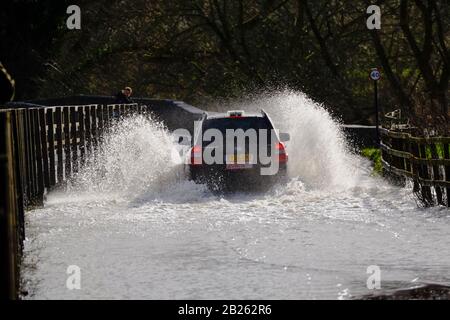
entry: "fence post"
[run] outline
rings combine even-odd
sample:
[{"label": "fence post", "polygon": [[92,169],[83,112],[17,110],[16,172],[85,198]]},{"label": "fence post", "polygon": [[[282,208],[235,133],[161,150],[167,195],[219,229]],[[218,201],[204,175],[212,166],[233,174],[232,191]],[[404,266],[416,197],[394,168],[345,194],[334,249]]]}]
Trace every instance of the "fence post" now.
[{"label": "fence post", "polygon": [[108,111],[108,115],[109,123],[111,124],[112,121],[114,117],[114,105],[107,105]]},{"label": "fence post", "polygon": [[25,127],[26,131],[27,151],[27,162],[26,160],[27,165],[28,177],[27,175],[28,180],[27,182],[29,186],[29,194],[28,201],[29,199],[28,205],[34,205],[35,196],[37,192],[36,175],[35,147],[34,142],[34,136],[33,138],[34,130],[33,119],[31,109],[26,109],[26,122]]},{"label": "fence post", "polygon": [[85,129],[84,106],[80,106],[79,108],[78,106],[78,122],[79,126],[78,131],[79,142],[80,158],[80,167],[83,167],[85,163]]},{"label": "fence post", "polygon": [[103,123],[103,127],[105,131],[106,130],[108,126],[110,118],[109,117],[108,109],[108,105],[103,105],[103,121],[104,119]]},{"label": "fence post", "polygon": [[[429,175],[427,162],[428,162],[426,158],[427,157],[426,152],[426,147],[425,143],[420,143],[419,146],[420,155],[421,161],[419,173],[420,178],[426,179],[429,180]],[[432,205],[433,203],[432,195],[430,186],[422,184],[422,197],[426,205]]]},{"label": "fence post", "polygon": [[[437,185],[434,185],[434,187],[436,195],[437,203],[440,205],[444,204],[443,203],[443,197],[441,187]],[[437,181],[444,180],[441,177],[439,170],[439,166],[440,165],[432,164],[433,175],[433,179],[434,181],[439,180]],[[430,142],[430,146],[432,159],[434,159],[438,160],[439,156],[437,151],[437,147],[435,142]]]},{"label": "fence post", "polygon": [[43,174],[44,186],[47,188],[51,187],[50,186],[49,162],[49,151],[47,137],[48,137],[47,128],[47,121],[46,112],[45,108],[41,108],[38,110],[39,114],[40,130],[41,148],[43,168]]},{"label": "fence post", "polygon": [[412,159],[410,160],[412,176],[413,176],[413,193],[417,193],[421,190],[419,182],[417,178],[415,178],[420,176],[420,172],[418,164],[416,159],[415,159],[420,157],[419,148],[417,141],[410,139],[410,152],[414,157],[416,158]]},{"label": "fence post", "polygon": [[120,113],[120,105],[116,105],[114,106],[113,107],[113,112],[115,116],[116,120],[120,119],[121,114]]},{"label": "fence post", "polygon": [[7,299],[18,299],[19,277],[19,268],[18,268],[20,257],[17,220],[17,206],[15,170],[14,165],[13,137],[11,123],[11,112],[8,111],[4,112],[0,112],[0,191],[0,223],[0,297],[2,300]]},{"label": "fence post", "polygon": [[[445,143],[443,144],[444,152],[444,157],[446,160],[450,160],[450,145],[449,143]],[[445,175],[446,179],[444,179],[448,182],[450,182],[450,165],[446,165],[445,168]],[[450,207],[450,187],[447,187],[446,190],[447,202],[447,206]]]},{"label": "fence post", "polygon": [[97,105],[97,109],[98,125],[98,134],[100,138],[103,133],[104,129],[104,118],[103,105]]},{"label": "fence post", "polygon": [[92,144],[93,152],[93,156],[94,158],[96,153],[98,141],[97,119],[97,114],[96,105],[92,105],[90,109],[91,113],[91,124]]},{"label": "fence post", "polygon": [[56,131],[57,149],[57,184],[61,184],[64,179],[64,173],[63,169],[64,165],[63,156],[63,124],[62,126],[63,121],[62,116],[62,108],[60,107],[56,107],[55,112]]},{"label": "fence post", "polygon": [[36,169],[37,187],[37,191],[35,197],[35,205],[39,206],[43,204],[43,198],[45,190],[44,184],[43,165],[42,153],[41,142],[40,125],[39,120],[39,109],[33,107],[32,111],[34,127],[33,135],[35,147],[36,157]]},{"label": "fence post", "polygon": [[91,140],[92,142],[91,135],[91,117],[90,106],[86,106],[84,107],[85,111],[85,115],[84,113],[85,121],[85,143],[86,143],[85,147],[86,153],[85,157],[89,158],[91,153]]},{"label": "fence post", "polygon": [[64,177],[65,181],[66,181],[70,178],[72,169],[71,166],[71,153],[70,132],[70,109],[66,107],[63,110],[64,133],[64,158],[65,168]]},{"label": "fence post", "polygon": [[71,142],[72,164],[72,172],[75,173],[79,170],[78,164],[78,156],[77,127],[77,123],[78,119],[77,115],[78,111],[78,107],[74,106],[73,107],[69,107],[70,113],[70,134]]},{"label": "fence post", "polygon": [[56,185],[56,177],[55,170],[56,166],[55,157],[55,145],[54,122],[54,115],[53,108],[46,108],[47,124],[47,137],[49,146],[48,146],[49,168],[49,183],[50,187],[52,187]]},{"label": "fence post", "polygon": [[25,153],[24,142],[23,119],[24,121],[23,113],[24,109],[16,109],[11,112],[13,118],[12,119],[13,145],[15,168],[16,199],[17,199],[18,216],[19,234],[18,238],[20,239],[20,254],[24,250],[22,245],[25,238],[25,230],[24,207],[26,202],[24,189],[26,185],[25,174],[24,176],[25,168]]}]

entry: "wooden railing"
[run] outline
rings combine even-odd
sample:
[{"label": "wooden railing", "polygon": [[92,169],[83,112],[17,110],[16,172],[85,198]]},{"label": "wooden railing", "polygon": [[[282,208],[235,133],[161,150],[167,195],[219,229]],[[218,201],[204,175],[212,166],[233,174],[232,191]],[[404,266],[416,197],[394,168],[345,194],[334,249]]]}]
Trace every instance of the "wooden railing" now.
[{"label": "wooden railing", "polygon": [[24,222],[24,211],[35,206],[42,205],[45,192],[68,181],[82,166],[87,157],[95,150],[102,135],[112,122],[131,113],[146,111],[146,106],[134,104],[124,105],[94,105],[51,107],[36,107],[5,109],[0,109],[0,298],[13,299],[18,298],[19,279],[19,265],[25,233]]},{"label": "wooden railing", "polygon": [[414,184],[414,192],[422,203],[427,206],[438,204],[450,207],[450,137],[433,136],[431,137],[418,137],[410,133],[406,130],[381,128],[381,133],[382,137],[381,141],[382,161],[385,172],[393,176],[408,178],[412,180]]}]

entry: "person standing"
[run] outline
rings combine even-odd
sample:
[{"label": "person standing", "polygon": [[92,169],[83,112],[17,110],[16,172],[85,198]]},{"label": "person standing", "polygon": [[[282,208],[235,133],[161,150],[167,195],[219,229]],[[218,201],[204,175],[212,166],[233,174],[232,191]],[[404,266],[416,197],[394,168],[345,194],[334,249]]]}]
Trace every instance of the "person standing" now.
[{"label": "person standing", "polygon": [[131,97],[132,91],[133,90],[129,87],[125,87],[125,88],[116,94],[116,99],[115,103],[120,104],[124,104],[133,103],[133,101]]}]

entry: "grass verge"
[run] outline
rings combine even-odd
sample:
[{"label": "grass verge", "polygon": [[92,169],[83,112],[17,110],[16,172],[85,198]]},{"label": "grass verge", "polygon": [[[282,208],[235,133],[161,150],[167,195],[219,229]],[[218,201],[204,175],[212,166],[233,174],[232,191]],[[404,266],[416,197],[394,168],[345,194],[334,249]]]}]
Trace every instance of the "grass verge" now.
[{"label": "grass verge", "polygon": [[360,151],[362,156],[367,158],[373,162],[374,172],[374,173],[381,174],[382,172],[381,152],[381,150],[377,148],[366,148]]}]

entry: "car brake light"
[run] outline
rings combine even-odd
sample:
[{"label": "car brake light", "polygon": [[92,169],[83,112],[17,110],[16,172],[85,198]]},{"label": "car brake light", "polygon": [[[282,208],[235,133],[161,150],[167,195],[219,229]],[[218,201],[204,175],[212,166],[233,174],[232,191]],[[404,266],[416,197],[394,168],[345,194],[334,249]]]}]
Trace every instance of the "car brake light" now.
[{"label": "car brake light", "polygon": [[283,143],[279,142],[280,143],[276,144],[275,148],[278,154],[278,158],[280,163],[284,163],[288,161],[288,155],[286,151],[285,147]]},{"label": "car brake light", "polygon": [[198,165],[202,164],[202,147],[198,145],[195,145],[191,150],[191,159],[190,164],[193,165]]}]

